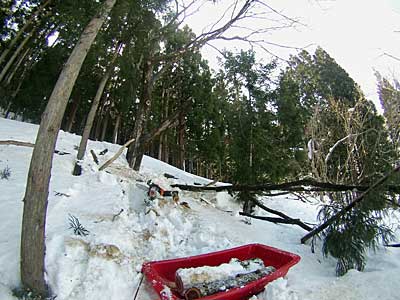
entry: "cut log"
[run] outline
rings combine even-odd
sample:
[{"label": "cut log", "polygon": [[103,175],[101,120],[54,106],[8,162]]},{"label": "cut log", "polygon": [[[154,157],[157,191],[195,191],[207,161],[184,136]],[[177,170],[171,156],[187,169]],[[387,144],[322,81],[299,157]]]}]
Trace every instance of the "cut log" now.
[{"label": "cut log", "polygon": [[186,300],[190,300],[197,299],[218,293],[219,292],[223,292],[233,288],[238,288],[242,287],[251,282],[257,280],[274,272],[276,270],[273,266],[269,266],[262,269],[255,270],[255,271],[243,274],[239,274],[233,277],[230,277],[226,279],[209,282],[201,283],[191,287],[184,291],[183,295]]},{"label": "cut log", "polygon": [[206,266],[194,268],[184,268],[176,270],[175,278],[177,289],[180,294],[184,295],[185,291],[193,287],[198,287],[203,285],[206,283],[222,281],[241,274],[245,274],[265,268],[263,261],[258,258],[241,261],[236,258],[232,258],[229,263],[225,263],[218,266]]}]

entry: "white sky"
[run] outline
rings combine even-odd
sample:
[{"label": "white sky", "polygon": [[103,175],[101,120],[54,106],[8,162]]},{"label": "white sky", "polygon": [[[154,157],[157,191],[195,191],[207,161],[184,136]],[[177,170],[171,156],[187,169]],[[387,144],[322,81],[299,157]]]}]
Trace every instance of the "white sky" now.
[{"label": "white sky", "polygon": [[[298,47],[304,47],[310,44],[319,45],[331,55],[350,75],[361,87],[367,97],[379,105],[376,90],[376,80],[374,74],[374,69],[386,76],[400,78],[400,61],[396,60],[385,55],[387,53],[400,58],[400,0],[272,0],[265,0],[270,6],[289,16],[299,20],[307,26],[298,26],[294,29],[278,30],[264,36],[267,41]],[[210,4],[191,17],[188,23],[198,35],[207,24],[213,21],[217,12],[217,7]],[[220,54],[210,47],[204,47],[203,52],[204,57],[209,60],[212,66],[216,66],[216,57]],[[212,44],[220,49],[225,48],[232,50],[246,46],[233,41],[228,42],[216,42]],[[269,50],[282,57],[287,58],[290,53],[296,54],[295,50],[270,46]],[[265,21],[251,24],[256,27],[270,26]],[[266,53],[258,52],[259,56],[264,56]],[[310,46],[309,50],[313,50],[316,46]]]}]

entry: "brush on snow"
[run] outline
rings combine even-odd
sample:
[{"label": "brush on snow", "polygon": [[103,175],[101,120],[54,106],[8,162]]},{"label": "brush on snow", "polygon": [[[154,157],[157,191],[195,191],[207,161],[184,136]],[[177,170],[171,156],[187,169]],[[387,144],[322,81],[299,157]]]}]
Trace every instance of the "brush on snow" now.
[{"label": "brush on snow", "polygon": [[69,221],[70,226],[69,228],[74,230],[74,234],[76,235],[83,236],[87,236],[89,233],[89,231],[83,227],[81,223],[79,221],[75,216],[69,214]]}]

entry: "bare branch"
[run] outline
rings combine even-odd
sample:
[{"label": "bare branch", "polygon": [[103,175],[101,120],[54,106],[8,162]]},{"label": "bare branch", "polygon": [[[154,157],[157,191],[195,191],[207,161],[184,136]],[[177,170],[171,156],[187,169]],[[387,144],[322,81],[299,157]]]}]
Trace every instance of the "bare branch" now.
[{"label": "bare branch", "polygon": [[400,61],[400,58],[397,57],[385,52],[383,55],[387,56],[394,59],[398,61]]},{"label": "bare branch", "polygon": [[263,6],[267,7],[270,10],[277,14],[285,19],[286,19],[294,23],[300,24],[301,25],[305,26],[307,25],[300,22],[300,21],[289,17],[282,13],[276,10],[269,5],[265,3],[262,1],[255,1],[257,2]]},{"label": "bare branch", "polygon": [[357,137],[361,135],[365,134],[371,131],[377,131],[373,128],[371,128],[363,132],[355,134],[350,134],[339,140],[330,148],[328,153],[325,159],[325,163],[327,163],[329,160],[333,152],[336,148],[339,145],[346,140],[352,138]]}]

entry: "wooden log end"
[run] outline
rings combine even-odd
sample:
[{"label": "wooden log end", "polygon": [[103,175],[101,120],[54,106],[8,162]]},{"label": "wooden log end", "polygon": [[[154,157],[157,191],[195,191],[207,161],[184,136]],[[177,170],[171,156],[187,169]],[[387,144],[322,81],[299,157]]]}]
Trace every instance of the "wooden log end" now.
[{"label": "wooden log end", "polygon": [[197,288],[193,287],[188,289],[187,289],[184,294],[185,300],[189,300],[198,299],[202,297],[200,290]]}]

